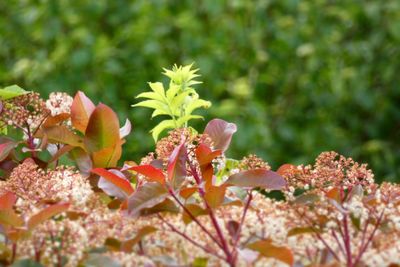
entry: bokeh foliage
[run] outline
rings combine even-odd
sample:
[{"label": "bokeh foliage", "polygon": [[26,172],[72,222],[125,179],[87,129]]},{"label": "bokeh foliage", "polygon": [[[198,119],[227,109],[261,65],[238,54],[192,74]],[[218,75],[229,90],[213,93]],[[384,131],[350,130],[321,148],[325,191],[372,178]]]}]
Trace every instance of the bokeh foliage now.
[{"label": "bokeh foliage", "polygon": [[[133,121],[134,131],[128,140],[125,158],[137,160],[153,147],[153,140],[148,132],[158,121],[149,121],[151,110],[131,108],[137,94],[147,90],[147,81],[162,80],[162,67],[171,67],[173,63],[184,64],[195,62],[201,73],[204,83],[196,87],[202,98],[212,100],[214,104],[207,114],[207,119],[218,117],[237,123],[239,127],[228,155],[239,157],[252,151],[268,160],[274,168],[285,162],[310,162],[320,151],[335,150],[358,161],[368,162],[375,172],[377,180],[400,180],[400,1],[396,0],[315,0],[311,1],[289,0],[218,1],[212,0],[181,1],[163,0],[112,1],[102,0],[8,0],[0,2],[0,86],[4,86],[16,83],[26,89],[39,91],[45,96],[52,91],[66,91],[72,93],[82,89],[90,98],[103,101],[118,110],[120,118],[128,117]],[[197,127],[202,129],[206,122],[198,122]]]}]

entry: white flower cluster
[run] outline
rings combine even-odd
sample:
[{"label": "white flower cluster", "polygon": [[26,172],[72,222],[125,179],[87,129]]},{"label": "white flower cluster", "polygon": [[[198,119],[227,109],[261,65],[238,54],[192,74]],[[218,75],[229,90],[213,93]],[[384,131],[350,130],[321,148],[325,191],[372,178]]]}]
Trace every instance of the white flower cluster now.
[{"label": "white flower cluster", "polygon": [[46,106],[50,111],[52,116],[55,116],[64,113],[70,113],[71,111],[71,106],[73,101],[72,97],[65,93],[58,92],[54,92],[49,95],[49,99],[46,102]]}]

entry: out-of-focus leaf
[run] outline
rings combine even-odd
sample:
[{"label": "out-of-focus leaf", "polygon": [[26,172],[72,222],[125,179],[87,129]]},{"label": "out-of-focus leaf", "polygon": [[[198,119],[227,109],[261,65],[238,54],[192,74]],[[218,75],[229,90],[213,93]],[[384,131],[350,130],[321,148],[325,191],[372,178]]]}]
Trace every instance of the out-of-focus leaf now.
[{"label": "out-of-focus leaf", "polygon": [[233,135],[237,130],[237,128],[235,124],[226,122],[226,121],[219,119],[212,119],[207,125],[204,131],[204,134],[206,134],[212,139],[214,146],[215,149],[218,149],[223,151],[224,152],[227,150],[230,144]]},{"label": "out-of-focus leaf", "polygon": [[87,152],[80,148],[73,148],[75,149],[71,150],[69,155],[71,156],[71,157],[76,163],[80,171],[85,175],[89,175],[92,168],[93,168],[93,164],[91,159]]},{"label": "out-of-focus leaf", "polygon": [[130,133],[132,129],[132,125],[129,119],[126,119],[125,125],[121,128],[120,128],[119,132],[120,136],[120,139],[122,139],[130,134]]},{"label": "out-of-focus leaf", "polygon": [[205,199],[208,204],[211,208],[215,208],[219,207],[223,203],[225,196],[226,189],[226,185],[222,185],[220,186],[210,186],[207,190],[204,196]]},{"label": "out-of-focus leaf", "polygon": [[105,267],[103,266],[112,267],[122,267],[122,265],[109,257],[107,257],[107,256],[95,253],[90,253],[84,264],[85,267]]},{"label": "out-of-focus leaf", "polygon": [[141,216],[146,216],[154,214],[163,212],[172,213],[179,213],[180,211],[179,209],[171,199],[167,198],[165,200],[158,204],[150,208],[146,208],[141,210],[140,213]]},{"label": "out-of-focus leaf", "polygon": [[294,203],[299,204],[308,205],[313,204],[318,201],[319,201],[320,197],[318,195],[311,193],[305,193],[307,194],[303,194],[295,198]]},{"label": "out-of-focus leaf", "polygon": [[168,180],[170,181],[174,189],[179,188],[186,177],[186,169],[187,153],[185,143],[182,143],[173,150],[175,151],[172,152],[168,162],[167,169]]},{"label": "out-of-focus leaf", "polygon": [[72,125],[78,130],[83,133],[85,133],[89,120],[90,117],[92,113],[95,109],[95,105],[93,103],[83,92],[79,91],[80,92],[77,92],[74,98],[71,108],[71,117]]},{"label": "out-of-focus leaf", "polygon": [[[111,171],[101,168],[96,168],[91,170],[91,172],[98,175],[102,178],[104,179],[102,183],[101,184],[102,187],[106,188],[107,191],[113,194],[117,194],[114,196],[120,197],[124,199],[131,195],[134,191],[133,187],[127,179],[118,175],[117,175]],[[112,186],[104,181],[104,180],[108,181],[110,183],[114,185],[115,187]],[[122,172],[121,175],[123,175]]]},{"label": "out-of-focus leaf", "polygon": [[114,147],[116,143],[120,140],[119,129],[119,121],[117,116],[113,110],[107,106],[103,104],[99,104],[95,109],[91,115],[86,129],[85,136],[85,143],[89,151],[94,152],[99,151],[105,148]]},{"label": "out-of-focus leaf", "polygon": [[13,263],[10,267],[45,267],[40,263],[31,259],[21,259],[23,260],[19,260]]},{"label": "out-of-focus leaf", "polygon": [[236,238],[238,231],[238,230],[240,226],[238,222],[233,220],[231,220],[227,222],[226,227],[230,236],[233,238]]},{"label": "out-of-focus leaf", "polygon": [[165,187],[159,183],[153,182],[148,182],[141,186],[129,197],[128,202],[128,207],[129,215],[133,217],[138,217],[143,209],[151,208],[164,201],[168,197],[168,193]]},{"label": "out-of-focus leaf", "polygon": [[26,91],[17,85],[12,85],[10,86],[5,87],[1,89],[0,90],[0,100],[6,100],[30,93],[27,91]]},{"label": "out-of-focus leaf", "polygon": [[6,210],[0,210],[0,224],[3,225],[8,226],[12,226],[19,227],[24,225],[24,222],[22,218],[17,214],[15,212],[13,209],[8,209]]},{"label": "out-of-focus leaf", "polygon": [[[196,204],[188,204],[184,206],[190,213],[192,215],[195,217],[196,217],[209,214],[207,212],[207,211],[198,205]],[[188,224],[192,222],[192,218],[185,210],[182,215],[182,218],[185,224]]]},{"label": "out-of-focus leaf", "polygon": [[279,190],[286,186],[286,180],[281,176],[275,172],[269,170],[263,169],[254,169],[240,172],[232,175],[228,178],[225,184],[230,185],[241,187],[249,188],[253,188],[257,187],[272,190]]},{"label": "out-of-focus leaf", "polygon": [[340,189],[335,187],[336,188],[333,188],[326,193],[326,197],[330,199],[334,200],[339,203],[341,202],[340,191]]},{"label": "out-of-focus leaf", "polygon": [[17,196],[13,193],[8,191],[1,195],[0,198],[0,210],[7,210],[12,209],[17,199]]},{"label": "out-of-focus leaf", "polygon": [[55,204],[48,207],[42,210],[38,213],[34,215],[29,219],[27,224],[29,229],[33,229],[33,228],[54,216],[66,211],[67,211],[70,205],[69,203],[58,203],[60,204]]},{"label": "out-of-focus leaf", "polygon": [[270,240],[261,240],[250,244],[247,247],[253,250],[258,252],[263,256],[269,258],[273,258],[281,261],[291,266],[293,266],[294,262],[294,257],[292,252],[289,248],[281,246],[274,246]]},{"label": "out-of-focus leaf", "polygon": [[295,166],[291,164],[284,164],[280,166],[276,172],[280,175],[283,176],[286,174],[291,172],[291,171],[296,169],[296,166]]},{"label": "out-of-focus leaf", "polygon": [[295,227],[297,228],[292,228],[290,231],[289,229],[288,236],[293,236],[303,234],[310,233],[314,233],[314,232],[313,228],[309,227]]},{"label": "out-of-focus leaf", "polygon": [[187,188],[182,188],[179,193],[181,197],[185,198],[183,199],[188,199],[190,197],[199,190],[198,189],[197,187],[185,187]]},{"label": "out-of-focus leaf", "polygon": [[157,182],[161,184],[164,184],[165,182],[165,178],[163,173],[161,169],[156,168],[152,165],[141,165],[139,166],[135,166],[131,168],[127,169],[129,170],[133,170],[143,175],[147,178],[148,181],[153,182]]},{"label": "out-of-focus leaf", "polygon": [[70,118],[70,114],[66,113],[62,113],[55,116],[49,116],[45,121],[43,124],[43,127],[49,127],[54,126]]},{"label": "out-of-focus leaf", "polygon": [[205,185],[206,191],[208,187],[212,186],[212,180],[214,173],[214,169],[211,162],[223,152],[220,150],[212,151],[208,146],[204,144],[200,144],[196,149],[195,154],[200,166],[201,171],[203,180],[205,181]]},{"label": "out-of-focus leaf", "polygon": [[152,226],[145,226],[139,230],[134,238],[131,239],[123,242],[121,245],[121,250],[127,253],[131,253],[135,245],[146,236],[157,231],[157,228],[156,228]]},{"label": "out-of-focus leaf", "polygon": [[7,158],[10,153],[17,145],[18,144],[13,141],[14,140],[8,139],[8,141],[4,140],[6,142],[1,143],[0,146],[0,162]]},{"label": "out-of-focus leaf", "polygon": [[194,267],[207,267],[208,263],[208,258],[202,257],[196,257],[192,263],[191,266]]}]

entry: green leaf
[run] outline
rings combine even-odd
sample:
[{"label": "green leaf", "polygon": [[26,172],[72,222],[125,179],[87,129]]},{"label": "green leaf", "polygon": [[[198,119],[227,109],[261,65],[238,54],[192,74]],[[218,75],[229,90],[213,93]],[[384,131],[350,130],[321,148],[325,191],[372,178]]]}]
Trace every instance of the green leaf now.
[{"label": "green leaf", "polygon": [[167,104],[158,100],[146,100],[131,106],[134,107],[145,107],[154,109],[159,110],[168,114],[171,114],[171,112],[170,112]]},{"label": "green leaf", "polygon": [[167,129],[171,129],[175,128],[176,124],[175,121],[171,120],[166,120],[162,121],[150,131],[155,142],[157,141],[159,136],[161,133],[162,132]]},{"label": "green leaf", "polygon": [[107,106],[103,104],[99,104],[95,109],[90,117],[86,131],[85,136],[85,143],[90,152],[94,152],[99,151],[105,148],[113,147],[117,144],[120,139],[119,131],[120,127],[118,117],[112,109]]},{"label": "green leaf", "polygon": [[186,115],[182,117],[180,117],[177,121],[178,128],[179,127],[183,126],[186,122],[187,122],[192,119],[203,119],[203,117],[199,115]]},{"label": "green leaf", "polygon": [[208,263],[208,258],[202,257],[199,257],[195,258],[191,266],[194,267],[207,267]]},{"label": "green leaf", "polygon": [[10,267],[45,267],[40,263],[31,259],[21,259],[23,260],[19,260],[13,263]]},{"label": "green leaf", "polygon": [[191,114],[194,110],[202,107],[204,108],[208,108],[212,105],[210,101],[208,101],[201,99],[196,99],[190,103],[185,107],[185,111],[187,114]]},{"label": "green leaf", "polygon": [[28,93],[30,92],[23,89],[17,85],[12,85],[10,86],[5,87],[1,89],[0,90],[0,99],[2,100],[6,100],[14,98]]}]

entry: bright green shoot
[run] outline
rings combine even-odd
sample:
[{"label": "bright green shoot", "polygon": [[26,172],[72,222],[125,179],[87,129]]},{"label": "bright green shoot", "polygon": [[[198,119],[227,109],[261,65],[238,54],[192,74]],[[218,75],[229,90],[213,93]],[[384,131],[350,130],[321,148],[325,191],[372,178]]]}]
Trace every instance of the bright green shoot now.
[{"label": "bright green shoot", "polygon": [[152,118],[157,116],[164,115],[168,116],[169,118],[162,121],[151,130],[152,135],[155,141],[157,141],[160,134],[167,129],[173,129],[188,126],[188,122],[192,119],[202,119],[202,116],[192,114],[194,110],[202,107],[207,108],[211,106],[211,102],[200,99],[194,88],[192,86],[201,82],[195,79],[200,76],[196,73],[199,69],[192,69],[192,64],[185,66],[180,66],[174,65],[172,70],[165,69],[163,74],[170,78],[169,88],[165,91],[163,84],[159,82],[151,83],[150,81],[149,85],[152,91],[139,94],[136,98],[144,98],[148,99],[131,106],[136,107],[145,107],[153,109]]}]

